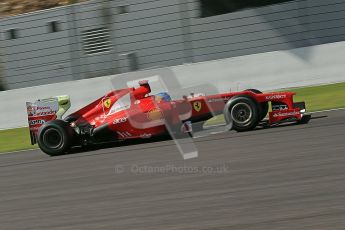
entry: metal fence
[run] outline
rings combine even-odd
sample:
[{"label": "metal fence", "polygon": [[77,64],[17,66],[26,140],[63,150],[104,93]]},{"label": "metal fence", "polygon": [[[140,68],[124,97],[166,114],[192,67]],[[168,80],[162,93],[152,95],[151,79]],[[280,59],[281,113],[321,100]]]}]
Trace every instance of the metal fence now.
[{"label": "metal fence", "polygon": [[[132,70],[152,68],[159,66],[172,66],[188,63],[205,61],[279,50],[284,50],[345,40],[345,0],[298,0],[208,17],[202,17],[199,0],[96,0],[90,2],[20,15],[0,20],[1,42],[3,57],[2,63],[5,69],[5,84],[8,90],[18,88],[127,72]],[[310,56],[308,53],[294,54],[307,61]]]}]

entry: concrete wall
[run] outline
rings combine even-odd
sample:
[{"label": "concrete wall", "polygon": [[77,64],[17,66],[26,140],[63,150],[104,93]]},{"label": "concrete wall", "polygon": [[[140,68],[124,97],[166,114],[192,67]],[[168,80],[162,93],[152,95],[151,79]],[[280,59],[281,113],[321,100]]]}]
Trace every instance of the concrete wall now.
[{"label": "concrete wall", "polygon": [[[113,5],[115,7],[122,5],[129,7],[129,13],[123,14],[119,14],[114,18],[113,22],[116,26],[114,41],[117,45],[118,54],[123,54],[131,52],[136,52],[140,69],[150,68],[154,66],[172,66],[182,64],[186,62],[185,55],[184,39],[183,34],[184,32],[181,23],[181,12],[179,0],[162,0],[158,1],[146,0],[125,0]],[[119,64],[121,72],[127,72],[129,69],[125,59]]]},{"label": "concrete wall", "polygon": [[[2,39],[4,55],[4,64],[6,68],[6,80],[10,88],[19,88],[34,85],[45,84],[70,80],[72,75],[70,53],[68,28],[65,9],[60,8],[51,10],[44,13],[38,12],[30,14],[26,14],[11,18],[1,19],[0,28],[2,32]],[[48,25],[49,21],[57,21],[61,23],[61,31],[56,33],[50,33]],[[11,40],[7,39],[7,31],[10,29],[17,29],[18,38]]]},{"label": "concrete wall", "polygon": [[[173,72],[180,83],[185,89],[180,92],[186,94],[191,92],[198,93],[209,93],[215,89],[219,92],[224,92],[242,90],[249,88],[257,88],[261,90],[269,90],[301,86],[322,84],[336,82],[345,82],[345,66],[343,61],[345,54],[345,42],[327,44],[283,51],[278,51],[205,62],[193,64],[181,65],[170,68]],[[0,129],[18,127],[27,125],[25,102],[52,96],[68,94],[71,96],[72,104],[72,109],[68,112],[73,112],[105,94],[108,91],[112,89],[111,79],[118,77],[122,79],[130,79],[128,74],[104,77],[60,83],[12,90],[0,92]],[[300,58],[307,53],[308,59]],[[155,93],[161,90],[154,88]],[[142,76],[137,71],[136,76]],[[203,85],[201,90],[199,85]]]},{"label": "concrete wall", "polygon": [[0,91],[4,91],[6,89],[5,80],[5,73],[4,75],[5,71],[4,66],[2,60],[2,56],[3,56],[0,48]]},{"label": "concrete wall", "polygon": [[[341,41],[345,41],[345,0],[298,0],[259,8],[249,9],[227,14],[204,18],[200,18],[199,0],[119,0],[115,1],[101,0],[95,0],[87,3],[64,7],[11,17],[0,20],[1,41],[5,54],[6,80],[10,89],[74,80],[127,72],[131,70],[127,54],[135,52],[137,59],[137,67],[141,69],[152,68],[158,66],[171,66],[226,58],[279,50],[290,50],[296,48]],[[85,53],[85,32],[92,29],[105,29],[109,31],[109,43],[112,47],[108,51],[90,55]],[[54,33],[50,33],[46,24],[51,21],[57,21],[61,23],[61,31]],[[14,40],[6,40],[6,31],[12,28],[19,28],[19,38]],[[300,53],[298,57],[308,62],[311,55],[310,53]],[[122,12],[125,8],[129,13]]]}]

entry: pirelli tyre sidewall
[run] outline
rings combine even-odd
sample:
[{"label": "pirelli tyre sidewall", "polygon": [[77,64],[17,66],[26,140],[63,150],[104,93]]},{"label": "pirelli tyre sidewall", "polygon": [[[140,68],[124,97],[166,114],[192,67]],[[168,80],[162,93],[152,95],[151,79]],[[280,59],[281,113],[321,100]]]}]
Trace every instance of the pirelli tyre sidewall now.
[{"label": "pirelli tyre sidewall", "polygon": [[241,132],[252,130],[258,125],[259,121],[259,111],[258,104],[255,100],[250,97],[246,95],[240,95],[234,97],[226,103],[224,110],[224,115],[227,123],[231,125],[231,129]]},{"label": "pirelli tyre sidewall", "polygon": [[42,126],[39,130],[38,135],[38,144],[41,150],[50,156],[54,156],[61,155],[67,152],[70,148],[73,142],[75,134],[73,129],[69,125],[68,123],[62,120],[52,120],[54,121],[49,121]]}]

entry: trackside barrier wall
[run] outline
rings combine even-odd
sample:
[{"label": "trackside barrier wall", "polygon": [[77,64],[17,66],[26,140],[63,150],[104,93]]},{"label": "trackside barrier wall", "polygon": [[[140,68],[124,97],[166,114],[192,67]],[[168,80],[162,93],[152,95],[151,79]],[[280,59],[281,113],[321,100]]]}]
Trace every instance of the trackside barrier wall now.
[{"label": "trackside barrier wall", "polygon": [[[211,84],[215,86],[219,92],[224,92],[242,90],[249,88],[257,88],[261,90],[269,90],[293,87],[339,82],[345,82],[345,67],[344,63],[345,51],[345,42],[327,44],[295,49],[287,51],[278,51],[238,57],[178,66],[170,67],[173,71],[183,87],[188,88],[202,84]],[[25,102],[52,96],[68,94],[71,98],[72,106],[68,114],[100,97],[112,88],[110,80],[111,76],[103,77],[52,84],[6,91],[0,92],[0,129],[7,129],[17,127],[27,126],[27,120]]]},{"label": "trackside barrier wall", "polygon": [[[283,3],[248,9],[210,17],[200,17],[201,11],[200,0],[91,0],[84,3],[24,14],[0,19],[0,44],[3,52],[6,82],[7,89],[13,89],[109,75],[127,72],[134,68],[143,69],[159,66],[174,66],[189,63],[194,63],[280,50],[286,50],[341,41],[345,41],[345,0],[291,0]],[[297,54],[308,62],[309,53]],[[16,38],[8,39],[12,29]],[[135,62],[129,60],[133,56],[125,54],[135,54]],[[52,22],[56,24],[54,33],[51,28]]]}]

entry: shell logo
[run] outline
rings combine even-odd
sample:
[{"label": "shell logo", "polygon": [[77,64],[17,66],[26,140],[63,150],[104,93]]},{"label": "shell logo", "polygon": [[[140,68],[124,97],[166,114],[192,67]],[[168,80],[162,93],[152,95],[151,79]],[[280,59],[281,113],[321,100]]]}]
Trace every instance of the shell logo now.
[{"label": "shell logo", "polygon": [[147,118],[152,121],[159,120],[163,119],[164,117],[164,116],[161,110],[157,109],[154,109],[150,111],[147,114]]}]

